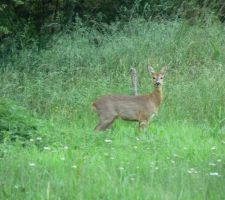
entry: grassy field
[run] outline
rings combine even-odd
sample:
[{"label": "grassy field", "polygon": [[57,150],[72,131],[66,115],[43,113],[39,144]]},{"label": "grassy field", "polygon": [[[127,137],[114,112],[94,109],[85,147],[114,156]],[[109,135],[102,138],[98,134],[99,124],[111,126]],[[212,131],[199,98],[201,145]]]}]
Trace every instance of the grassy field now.
[{"label": "grassy field", "polygon": [[[183,21],[163,22],[147,22],[141,19],[134,20],[123,26],[119,23],[111,25],[103,32],[81,26],[73,31],[56,36],[45,49],[23,49],[17,52],[12,49],[12,55],[1,60],[0,87],[1,97],[0,101],[1,129],[6,120],[10,123],[8,130],[1,130],[0,159],[0,199],[97,199],[111,200],[116,199],[168,199],[172,200],[177,199],[225,199],[225,65],[225,48],[224,44],[225,40],[224,28],[216,19],[210,18],[206,21],[192,26]],[[105,132],[97,133],[92,130],[99,120],[96,115],[91,109],[91,102],[97,97],[103,94],[131,94],[129,70],[132,65],[138,72],[138,92],[142,95],[153,90],[146,67],[150,62],[157,70],[166,64],[170,67],[165,77],[164,90],[164,100],[159,114],[151,123],[145,132],[137,132],[137,123],[130,123],[119,120],[114,123],[112,129]],[[20,124],[25,120],[24,126],[30,123],[37,125],[36,130],[30,126],[32,130],[29,136],[23,135],[25,143],[21,144],[21,140],[12,141],[11,136],[28,130],[15,128],[15,123]],[[1,103],[5,101],[14,102],[9,104]],[[7,104],[8,111],[4,110]]]}]

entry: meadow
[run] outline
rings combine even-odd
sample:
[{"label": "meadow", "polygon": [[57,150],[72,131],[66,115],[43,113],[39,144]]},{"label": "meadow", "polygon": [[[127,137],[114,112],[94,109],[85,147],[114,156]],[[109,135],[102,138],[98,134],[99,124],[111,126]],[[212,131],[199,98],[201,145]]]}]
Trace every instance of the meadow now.
[{"label": "meadow", "polygon": [[[76,29],[56,35],[45,48],[39,49],[35,45],[31,48],[24,48],[18,51],[12,48],[10,56],[3,57],[1,61],[0,86],[1,97],[0,102],[1,129],[0,146],[0,199],[38,199],[111,199],[161,199],[166,200],[185,199],[225,199],[225,53],[225,27],[215,18],[209,17],[203,22],[198,22],[194,25],[182,20],[156,22],[144,20],[140,17],[125,24],[115,23],[106,27],[95,27],[90,28],[77,24]],[[131,94],[129,68],[136,67],[138,74],[138,94],[145,94],[154,90],[146,67],[151,63],[156,70],[167,64],[169,68],[165,77],[163,89],[164,93],[164,100],[159,113],[153,120],[144,132],[138,132],[136,123],[127,122],[119,120],[114,123],[112,129],[100,133],[92,131],[98,122],[98,118],[91,108],[91,103],[99,96],[106,94]]]}]

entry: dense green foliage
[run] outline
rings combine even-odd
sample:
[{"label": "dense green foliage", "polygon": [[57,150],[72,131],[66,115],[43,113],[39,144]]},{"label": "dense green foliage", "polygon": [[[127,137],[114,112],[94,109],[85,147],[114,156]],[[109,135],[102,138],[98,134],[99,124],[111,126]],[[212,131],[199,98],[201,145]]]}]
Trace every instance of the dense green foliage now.
[{"label": "dense green foliage", "polygon": [[192,23],[198,18],[208,14],[213,13],[220,18],[224,22],[225,12],[224,0],[216,0],[212,1],[208,0],[162,0],[106,0],[108,1],[100,0],[47,0],[49,1],[43,0],[36,1],[30,0],[2,0],[0,6],[0,31],[1,53],[8,52],[12,45],[15,45],[19,48],[35,43],[42,47],[46,41],[46,36],[50,35],[56,32],[73,27],[73,25],[81,20],[89,25],[96,26],[101,30],[104,26],[98,25],[98,22],[105,23],[110,23],[114,21],[128,21],[138,16],[142,16],[146,19],[165,19],[169,20],[178,18],[187,19]]},{"label": "dense green foliage", "polygon": [[37,120],[22,107],[20,106],[15,105],[15,103],[11,102],[8,100],[4,99],[0,99],[0,142],[4,142],[19,141],[23,143],[21,144],[25,144],[25,142],[30,140],[30,139],[38,137],[37,130]]},{"label": "dense green foliage", "polygon": [[[30,48],[23,48],[19,51],[13,48],[7,57],[3,56],[1,60],[0,85],[0,92],[2,97],[13,100],[19,107],[4,101],[0,102],[0,116],[12,127],[24,126],[29,127],[36,115],[47,123],[41,125],[41,120],[36,121],[39,132],[46,137],[42,138],[35,132],[25,148],[18,143],[12,143],[7,140],[0,144],[0,199],[118,199],[225,199],[225,146],[225,69],[224,65],[225,59],[225,39],[224,28],[220,21],[213,15],[207,15],[203,21],[197,20],[194,25],[184,20],[163,21],[158,22],[137,18],[126,23],[116,22],[109,25],[104,25],[105,31],[99,31],[98,27],[89,28],[80,22],[76,25],[75,29],[55,35],[45,48],[40,49],[35,44]],[[153,120],[145,132],[137,132],[137,124],[117,120],[112,129],[103,133],[97,133],[92,130],[97,123],[97,116],[91,109],[91,103],[97,96],[110,93],[117,94],[131,94],[129,70],[131,66],[137,68],[139,81],[138,88],[140,94],[145,94],[153,90],[147,71],[147,66],[150,62],[157,70],[167,63],[169,70],[165,77],[164,93],[165,97],[158,117]],[[23,108],[35,114],[32,118]],[[36,146],[36,140],[42,140],[42,145]]]}]

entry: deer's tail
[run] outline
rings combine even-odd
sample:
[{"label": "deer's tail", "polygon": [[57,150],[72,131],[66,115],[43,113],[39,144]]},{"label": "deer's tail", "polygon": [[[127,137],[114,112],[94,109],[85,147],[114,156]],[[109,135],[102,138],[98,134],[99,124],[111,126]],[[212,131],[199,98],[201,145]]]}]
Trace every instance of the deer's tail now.
[{"label": "deer's tail", "polygon": [[92,104],[92,108],[95,112],[96,110],[96,102],[93,102]]}]

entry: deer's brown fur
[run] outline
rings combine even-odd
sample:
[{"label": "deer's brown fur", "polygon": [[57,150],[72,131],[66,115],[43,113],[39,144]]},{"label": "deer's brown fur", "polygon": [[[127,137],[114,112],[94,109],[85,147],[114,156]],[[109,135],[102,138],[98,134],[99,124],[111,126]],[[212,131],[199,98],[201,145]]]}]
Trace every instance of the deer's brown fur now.
[{"label": "deer's brown fur", "polygon": [[137,96],[128,96],[112,95],[102,96],[92,104],[93,107],[99,116],[100,120],[99,124],[96,126],[95,130],[99,131],[104,130],[110,127],[115,119],[118,118],[129,121],[139,121],[139,128],[143,128],[152,117],[153,115],[157,113],[159,108],[162,101],[163,95],[162,91],[163,77],[166,71],[166,67],[162,68],[162,69],[159,73],[155,73],[152,67],[149,66],[149,72],[152,76],[155,88],[153,92],[149,94],[145,95]]}]

